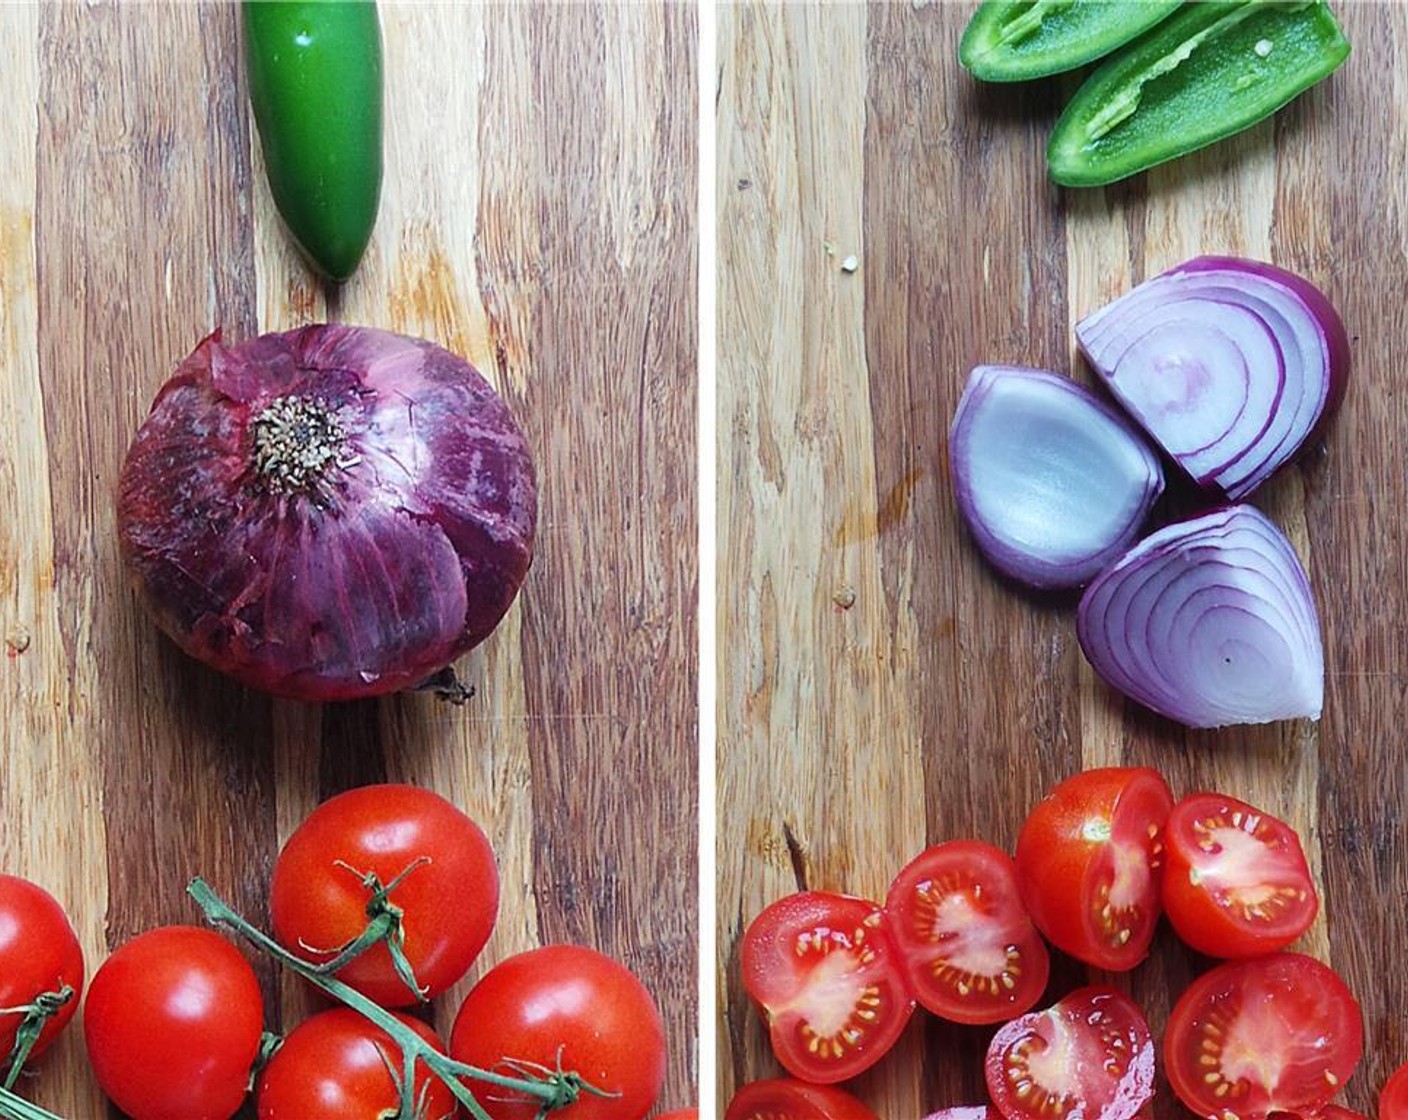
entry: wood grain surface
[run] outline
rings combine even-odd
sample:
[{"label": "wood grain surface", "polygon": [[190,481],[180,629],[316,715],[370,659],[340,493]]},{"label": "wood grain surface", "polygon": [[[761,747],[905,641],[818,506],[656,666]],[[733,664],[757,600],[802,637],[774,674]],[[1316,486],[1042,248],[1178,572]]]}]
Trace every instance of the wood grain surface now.
[{"label": "wood grain surface", "polygon": [[[1354,52],[1341,71],[1275,118],[1222,145],[1107,190],[1060,191],[1045,179],[1044,140],[1074,81],[983,88],[958,67],[955,49],[972,4],[777,5],[746,2],[721,9],[719,44],[719,525],[719,1092],[779,1070],[737,976],[739,934],[765,904],[804,885],[880,897],[896,870],[929,842],[974,835],[1011,849],[1025,811],[1061,777],[1100,763],[1154,764],[1180,793],[1205,785],[1240,795],[1294,823],[1306,840],[1325,908],[1301,946],[1339,969],[1363,1003],[1366,1057],[1342,1099],[1367,1112],[1385,1076],[1408,1057],[1405,900],[1408,894],[1403,727],[1408,716],[1408,554],[1402,375],[1408,272],[1408,5],[1337,4]],[[1195,734],[1125,704],[1094,678],[1076,645],[1071,605],[1034,602],[998,582],[966,539],[947,478],[946,432],[969,369],[980,362],[1038,365],[1093,380],[1074,352],[1074,321],[1156,272],[1204,251],[1266,258],[1311,277],[1340,309],[1353,339],[1354,375],[1344,407],[1321,445],[1255,499],[1287,531],[1308,567],[1322,619],[1328,672],[1324,719]],[[891,1056],[852,1084],[885,1120],[912,1120],[936,1108],[985,1100],[980,1061],[991,1031],[948,1025],[919,1012]],[[1204,965],[1162,930],[1149,963],[1116,980],[1139,998],[1159,1035],[1176,992]],[[1087,974],[1065,958],[1054,965],[1052,999]],[[1184,1116],[1161,1079],[1155,1116]]]},{"label": "wood grain surface", "polygon": [[[198,873],[267,928],[266,884],[279,843],[319,800],[350,786],[386,779],[426,784],[455,800],[491,833],[503,879],[502,919],[473,977],[492,961],[543,942],[583,941],[621,958],[640,974],[661,1004],[671,1051],[662,1107],[694,1100],[696,1040],[696,780],[695,313],[696,219],[695,10],[685,5],[384,5],[387,176],[373,245],[352,282],[328,293],[296,258],[273,212],[249,118],[235,4],[0,4],[0,154],[0,587],[0,868],[44,884],[72,914],[92,969],[115,944],[155,924],[199,921],[184,887]],[[139,610],[119,564],[112,507],[124,447],[174,364],[216,326],[231,340],[327,318],[421,334],[471,358],[508,398],[535,446],[542,492],[538,557],[519,601],[499,630],[458,666],[479,695],[461,710],[419,695],[316,708],[253,695],[182,656]],[[23,1092],[48,1107],[83,1120],[109,1115],[83,1060],[80,1031],[70,1030]],[[270,1028],[290,1027],[313,1003],[301,986],[260,962]],[[446,1030],[468,979],[437,1004],[434,1021]]]}]

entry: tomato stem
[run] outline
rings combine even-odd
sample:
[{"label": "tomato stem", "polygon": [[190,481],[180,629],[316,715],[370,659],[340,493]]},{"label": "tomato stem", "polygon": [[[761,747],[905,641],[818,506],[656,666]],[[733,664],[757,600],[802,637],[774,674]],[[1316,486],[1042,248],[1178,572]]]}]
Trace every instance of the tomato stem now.
[{"label": "tomato stem", "polygon": [[[461,1079],[470,1078],[539,1100],[539,1117],[574,1103],[582,1091],[608,1096],[585,1082],[577,1072],[547,1071],[543,1077],[509,1077],[459,1062],[438,1051],[373,1000],[293,954],[251,924],[224,902],[204,880],[198,877],[188,885],[188,891],[212,926],[227,928],[381,1028],[400,1048],[409,1074],[418,1060],[447,1087],[476,1120],[492,1120]],[[43,1117],[20,1116],[14,1120],[43,1120]],[[407,1090],[403,1088],[402,1111],[405,1107]],[[413,1077],[407,1077],[407,1084],[413,1085]]]},{"label": "tomato stem", "polygon": [[63,1120],[63,1118],[36,1105],[19,1096],[6,1087],[0,1087],[0,1117],[4,1120]]},{"label": "tomato stem", "polygon": [[11,1008],[0,1009],[0,1014],[23,1014],[23,1019],[17,1028],[13,1045],[6,1061],[8,1070],[3,1082],[3,1089],[13,1088],[25,1062],[37,1041],[45,1023],[74,997],[74,989],[65,983],[58,991],[42,993],[35,997],[32,1003]]},{"label": "tomato stem", "polygon": [[390,901],[389,895],[411,872],[432,861],[428,856],[420,856],[409,864],[384,886],[375,872],[363,872],[339,860],[336,865],[355,875],[370,893],[365,909],[368,923],[357,937],[335,949],[326,950],[304,945],[310,952],[335,954],[332,959],[310,966],[325,974],[334,974],[376,944],[385,944],[395,973],[421,1003],[426,1001],[428,988],[420,985],[404,949],[405,932],[403,922],[404,910]]}]

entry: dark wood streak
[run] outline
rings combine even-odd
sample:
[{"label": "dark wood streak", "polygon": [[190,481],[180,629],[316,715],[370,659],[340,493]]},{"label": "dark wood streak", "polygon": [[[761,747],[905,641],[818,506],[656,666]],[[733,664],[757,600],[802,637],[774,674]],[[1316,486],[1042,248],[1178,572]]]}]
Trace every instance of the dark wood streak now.
[{"label": "dark wood streak", "polygon": [[[136,605],[117,554],[112,501],[118,471],[128,441],[174,362],[217,324],[244,331],[254,323],[253,259],[248,223],[239,221],[228,197],[230,180],[248,195],[249,160],[241,92],[223,77],[235,66],[234,7],[170,7],[158,24],[143,7],[45,5],[42,22],[36,212],[40,365],[51,459],[52,515],[61,606],[73,688],[92,678],[95,691],[83,697],[103,732],[91,748],[102,757],[109,895],[106,929],[110,946],[156,924],[199,920],[183,891],[190,877],[203,873],[238,906],[260,921],[270,852],[274,843],[268,705],[181,655]],[[259,965],[266,995],[273,991],[271,967]],[[153,33],[171,36],[165,48],[149,49]]]},{"label": "dark wood streak", "polygon": [[[535,815],[535,895],[541,938],[594,944],[637,969],[660,1003],[672,1052],[664,1102],[692,1100],[688,1040],[696,1036],[695,878],[679,871],[696,865],[695,550],[694,472],[695,336],[694,324],[695,222],[694,12],[686,5],[604,11],[584,6],[510,6],[488,9],[485,98],[480,125],[482,161],[497,171],[482,184],[476,254],[504,384],[525,383],[520,409],[540,464],[540,531],[534,567],[523,601],[523,657]],[[643,98],[631,133],[611,131],[613,84]],[[611,57],[621,21],[628,22],[642,71],[622,74]],[[505,76],[522,70],[523,51],[535,61],[532,99]],[[508,204],[539,216],[537,225],[505,226],[498,218]]]},{"label": "dark wood streak", "polygon": [[1272,230],[1276,256],[1318,280],[1341,311],[1352,339],[1354,367],[1345,405],[1327,432],[1323,448],[1301,466],[1312,552],[1311,572],[1325,633],[1328,676],[1326,711],[1321,727],[1319,819],[1332,963],[1348,977],[1364,1009],[1367,1057],[1345,1095],[1349,1106],[1370,1114],[1378,1085],[1408,1056],[1408,1036],[1403,1027],[1408,988],[1403,970],[1392,965],[1407,948],[1408,844],[1403,808],[1408,799],[1403,727],[1408,723],[1408,648],[1402,621],[1408,614],[1408,527],[1404,489],[1408,466],[1402,434],[1408,426],[1408,398],[1398,388],[1408,324],[1401,293],[1408,287],[1408,220],[1403,191],[1408,145],[1408,117],[1401,77],[1408,55],[1408,13],[1395,4],[1345,4],[1336,6],[1354,50],[1342,69],[1277,123],[1295,138],[1278,164],[1277,207],[1286,218]]}]

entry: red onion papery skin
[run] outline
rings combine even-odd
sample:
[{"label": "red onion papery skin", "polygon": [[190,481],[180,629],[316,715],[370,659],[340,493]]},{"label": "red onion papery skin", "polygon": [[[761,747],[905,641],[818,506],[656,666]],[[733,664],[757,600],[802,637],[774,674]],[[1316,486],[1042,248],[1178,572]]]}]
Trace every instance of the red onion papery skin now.
[{"label": "red onion papery skin", "polygon": [[1349,340],[1341,319],[1326,297],[1304,278],[1265,262],[1203,255],[1153,278],[1080,321],[1075,330],[1080,348],[1094,370],[1125,409],[1198,485],[1232,501],[1243,499],[1317,437],[1343,397],[1350,369]]},{"label": "red onion papery skin", "polygon": [[[142,597],[162,628],[185,652],[255,688],[280,696],[309,701],[346,700],[416,687],[487,636],[507,612],[531,564],[537,503],[534,467],[525,438],[504,402],[468,362],[424,340],[368,328],[316,325],[224,347],[217,332],[200,343],[161,390],[128,451],[119,482],[118,519],[122,551]],[[290,402],[324,410],[342,432],[331,459],[307,473],[278,471],[255,460],[271,418]]]},{"label": "red onion papery skin", "polygon": [[1194,729],[1297,718],[1318,719],[1323,704],[1324,668],[1320,629],[1309,581],[1291,545],[1278,528],[1254,507],[1239,504],[1168,526],[1148,536],[1092,582],[1083,595],[1077,611],[1077,637],[1088,662],[1107,684],[1152,710]]}]

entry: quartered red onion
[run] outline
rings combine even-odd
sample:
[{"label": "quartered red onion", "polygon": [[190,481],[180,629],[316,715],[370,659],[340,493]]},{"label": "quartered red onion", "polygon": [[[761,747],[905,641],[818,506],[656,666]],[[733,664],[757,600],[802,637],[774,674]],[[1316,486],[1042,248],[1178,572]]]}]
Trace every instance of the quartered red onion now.
[{"label": "quartered red onion", "polygon": [[316,702],[370,696],[422,685],[493,631],[512,603],[531,563],[536,519],[535,471],[524,435],[503,401],[467,361],[429,342],[374,329],[315,325],[226,347],[216,333],[202,342],[163,387],[128,452],[119,483],[118,516],[122,550],[141,594],[161,626],[187,653],[257,689]]},{"label": "quartered red onion", "polygon": [[1148,536],[1091,583],[1078,606],[1077,631],[1081,648],[1098,675],[1114,688],[1156,712],[1196,729],[1302,717],[1319,718],[1323,701],[1324,667],[1320,628],[1309,582],[1291,544],[1277,527],[1253,506],[1236,505],[1165,527]]},{"label": "quartered red onion", "polygon": [[950,464],[958,505],[980,550],[1000,572],[1036,588],[1069,588],[1084,584],[1134,542],[1165,483],[1158,458],[1127,422],[1076,382],[1053,373],[1017,367],[981,366],[972,371],[953,420],[949,443]]},{"label": "quartered red onion", "polygon": [[1144,283],[1076,324],[1079,348],[1122,405],[1160,447],[1200,485],[1239,501],[1295,456],[1341,399],[1350,364],[1348,338],[1339,316],[1323,294],[1303,278],[1267,263],[1223,257],[1198,257]]}]

